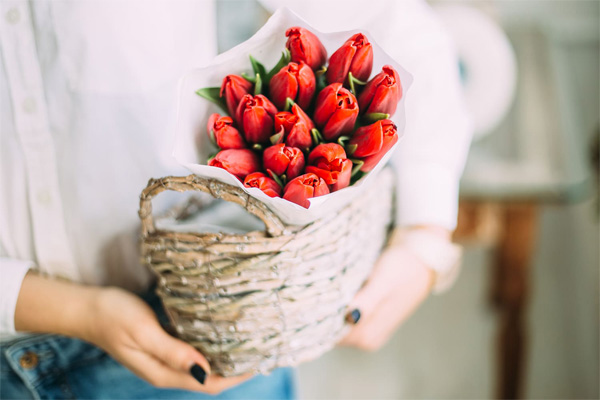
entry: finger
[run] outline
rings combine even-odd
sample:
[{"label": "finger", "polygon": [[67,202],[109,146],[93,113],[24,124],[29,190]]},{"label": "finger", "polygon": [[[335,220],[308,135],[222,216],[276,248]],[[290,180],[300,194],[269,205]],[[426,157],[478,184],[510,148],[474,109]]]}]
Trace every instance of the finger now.
[{"label": "finger", "polygon": [[163,388],[175,388],[194,391],[210,392],[210,388],[206,385],[202,385],[193,377],[188,373],[176,370],[165,364],[142,350],[130,349],[120,361],[138,376],[155,386]]},{"label": "finger", "polygon": [[141,348],[165,364],[178,371],[189,373],[191,368],[195,365],[200,366],[206,375],[209,375],[211,370],[208,362],[204,356],[196,349],[192,346],[182,341],[171,336],[162,329],[157,323],[155,328],[151,329],[145,329],[143,337],[139,338]]},{"label": "finger", "polygon": [[348,313],[352,313],[354,310],[358,310],[360,314],[360,318],[358,322],[362,321],[363,323],[370,318],[376,310],[378,305],[395,289],[397,270],[401,267],[397,264],[400,257],[396,250],[388,250],[383,252],[377,262],[369,279],[348,306]]}]

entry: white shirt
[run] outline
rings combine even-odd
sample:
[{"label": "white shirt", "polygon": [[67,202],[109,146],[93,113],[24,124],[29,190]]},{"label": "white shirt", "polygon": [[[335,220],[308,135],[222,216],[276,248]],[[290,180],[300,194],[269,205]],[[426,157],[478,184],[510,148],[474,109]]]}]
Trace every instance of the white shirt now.
[{"label": "white shirt", "polygon": [[[210,61],[216,53],[215,5],[213,1],[44,1],[4,0],[0,3],[1,77],[0,264],[0,333],[14,332],[14,310],[21,282],[29,267],[84,283],[103,285],[112,284],[139,291],[148,284],[149,272],[138,262],[139,195],[149,178],[188,173],[173,162],[170,152],[174,122],[175,97],[178,78],[187,71]],[[397,2],[390,0],[369,8],[362,22],[378,42],[415,77],[407,103],[407,125],[404,139],[393,159],[398,171],[398,221],[399,225],[432,224],[453,229],[456,223],[458,183],[467,153],[471,132],[460,92],[457,63],[451,42],[429,8],[420,1]],[[355,18],[337,18],[338,24],[311,9],[313,3],[297,1],[290,6],[320,30],[348,29]],[[268,9],[274,1],[263,1]]]}]

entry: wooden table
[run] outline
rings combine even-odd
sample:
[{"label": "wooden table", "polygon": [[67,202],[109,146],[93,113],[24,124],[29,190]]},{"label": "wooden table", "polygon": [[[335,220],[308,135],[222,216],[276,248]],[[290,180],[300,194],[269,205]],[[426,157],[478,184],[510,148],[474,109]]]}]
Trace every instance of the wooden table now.
[{"label": "wooden table", "polygon": [[[515,26],[506,30],[517,55],[519,82],[514,106],[508,117],[496,131],[473,144],[462,181],[458,225],[455,235],[457,241],[467,244],[474,241],[494,246],[495,256],[489,297],[499,316],[497,360],[496,397],[502,399],[513,399],[523,396],[527,370],[527,305],[532,284],[530,267],[536,242],[540,209],[544,204],[575,202],[587,197],[593,187],[585,148],[586,126],[576,116],[578,107],[584,107],[575,100],[577,88],[564,81],[569,78],[570,51],[586,36],[579,32],[574,33],[575,38],[572,43],[563,35],[557,35],[551,30],[532,27]],[[591,40],[599,41],[595,34]]]}]

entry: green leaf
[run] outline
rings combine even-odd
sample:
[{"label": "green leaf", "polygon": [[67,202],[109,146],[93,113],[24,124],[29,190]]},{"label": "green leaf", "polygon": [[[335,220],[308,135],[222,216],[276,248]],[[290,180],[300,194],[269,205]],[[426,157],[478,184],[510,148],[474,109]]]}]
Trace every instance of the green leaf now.
[{"label": "green leaf", "polygon": [[360,79],[355,78],[351,72],[349,72],[348,77],[348,81],[350,88],[351,92],[356,95],[357,93],[356,89],[358,89],[360,85],[361,86],[365,86],[367,82],[359,80]]},{"label": "green leaf", "polygon": [[283,189],[285,185],[283,183],[282,179],[270,169],[267,169],[267,172],[276,183]]},{"label": "green leaf", "polygon": [[324,66],[315,72],[316,86],[316,93],[318,93],[327,86],[326,76],[325,76],[327,69],[328,68]]},{"label": "green leaf", "polygon": [[221,88],[219,87],[210,87],[206,88],[203,88],[196,91],[196,94],[214,103],[227,113],[228,113],[227,105],[226,104],[225,99],[220,96],[220,92]]},{"label": "green leaf", "polygon": [[254,91],[254,95],[262,94],[262,90],[263,86],[261,76],[260,74],[256,74],[256,81]]},{"label": "green leaf", "polygon": [[355,175],[351,176],[350,186],[354,184],[364,176],[366,175],[366,173],[362,171],[359,170]]},{"label": "green leaf", "polygon": [[251,83],[254,84],[256,83],[256,79],[255,76],[253,76],[249,75],[244,72],[242,72],[241,75],[242,77]]},{"label": "green leaf", "polygon": [[209,132],[209,137],[212,143],[216,146],[217,146],[217,141],[216,141],[214,129],[211,128]]},{"label": "green leaf", "polygon": [[320,132],[315,128],[314,127],[311,131],[311,135],[313,140],[314,145],[316,146],[322,143],[324,140]]},{"label": "green leaf", "polygon": [[350,137],[346,136],[340,136],[337,141],[342,147],[345,147],[347,143],[350,139]]},{"label": "green leaf", "polygon": [[356,159],[351,159],[351,162],[352,160],[354,166],[353,167],[351,175],[353,177],[357,175],[364,164],[364,161]]},{"label": "green leaf", "polygon": [[284,111],[290,111],[292,107],[292,106],[296,104],[294,100],[292,98],[288,97],[287,96],[284,108]]},{"label": "green leaf", "polygon": [[386,113],[368,113],[370,114],[366,114],[362,117],[363,121],[367,123],[367,124],[371,124],[376,122],[380,120],[389,119],[390,115]]},{"label": "green leaf", "polygon": [[279,132],[271,136],[270,137],[270,141],[272,145],[280,144],[283,143],[284,131],[285,133],[283,126]]},{"label": "green leaf", "polygon": [[218,153],[214,153],[210,155],[209,156],[207,160],[207,164],[215,158]]},{"label": "green leaf", "polygon": [[282,55],[277,63],[269,72],[266,77],[266,82],[267,86],[269,84],[272,77],[276,74],[284,67],[289,63],[291,59],[291,55],[288,49],[286,48],[282,53]]},{"label": "green leaf", "polygon": [[263,146],[260,144],[256,143],[252,145],[252,149],[256,151],[261,151],[263,150]]},{"label": "green leaf", "polygon": [[347,155],[347,156],[351,156],[356,150],[358,146],[355,144],[348,144],[345,148]]},{"label": "green leaf", "polygon": [[262,76],[267,76],[267,72],[264,66],[264,65],[259,62],[251,55],[249,56],[255,76],[257,74],[259,74]]}]

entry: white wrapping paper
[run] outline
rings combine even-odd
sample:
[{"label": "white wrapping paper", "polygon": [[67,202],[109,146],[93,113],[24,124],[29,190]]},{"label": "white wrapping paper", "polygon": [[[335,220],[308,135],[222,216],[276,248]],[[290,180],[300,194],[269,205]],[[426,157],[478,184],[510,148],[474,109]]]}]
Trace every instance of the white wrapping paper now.
[{"label": "white wrapping paper", "polygon": [[402,135],[405,124],[405,99],[413,77],[384,51],[365,30],[354,30],[342,32],[322,33],[311,26],[287,8],[280,8],[256,34],[246,41],[215,58],[211,64],[191,71],[181,78],[179,85],[177,123],[173,155],[177,161],[196,175],[212,178],[240,188],[267,205],[286,223],[292,225],[305,225],[327,214],[334,213],[368,188],[373,176],[386,164],[399,142],[392,148],[372,171],[351,186],[330,194],[310,199],[311,206],[307,209],[281,198],[270,198],[257,188],[247,188],[235,177],[223,169],[206,165],[207,159],[215,150],[206,133],[207,118],[214,112],[222,112],[218,107],[195,93],[199,88],[220,86],[224,77],[229,74],[251,73],[250,54],[270,69],[276,64],[285,48],[285,31],[291,26],[301,26],[311,31],[317,35],[327,50],[328,57],[336,50],[352,35],[359,32],[364,33],[372,44],[374,56],[372,76],[380,72],[383,65],[390,64],[398,71],[403,89],[403,96],[392,119],[398,127],[398,134]]}]

